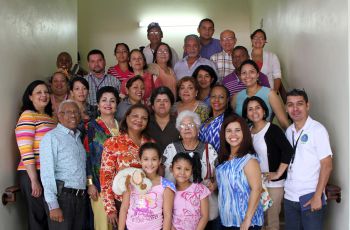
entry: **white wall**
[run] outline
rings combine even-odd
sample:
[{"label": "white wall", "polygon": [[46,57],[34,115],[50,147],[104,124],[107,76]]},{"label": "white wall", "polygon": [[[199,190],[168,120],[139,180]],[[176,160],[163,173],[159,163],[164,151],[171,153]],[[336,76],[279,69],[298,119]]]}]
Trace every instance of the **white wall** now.
[{"label": "white wall", "polygon": [[[42,0],[28,0],[24,1],[16,0],[2,0],[0,10],[0,19],[1,23],[0,38],[0,67],[1,71],[0,98],[1,109],[0,118],[0,159],[0,187],[1,195],[7,186],[15,185],[16,177],[16,169],[18,162],[18,150],[15,142],[14,129],[18,116],[21,98],[25,88],[32,80],[39,79],[43,79],[48,76],[55,70],[56,56],[60,51],[65,50],[69,52],[75,57],[77,50],[77,0],[71,0],[50,1]],[[0,229],[25,229],[26,221],[25,223],[26,214],[23,208],[21,199],[14,204],[9,204],[0,208],[0,221],[1,225]]]},{"label": "white wall", "polygon": [[185,35],[192,33],[197,34],[197,26],[200,20],[206,17],[212,18],[215,23],[215,32],[214,37],[219,38],[219,33],[225,29],[231,29],[235,31],[238,39],[238,43],[244,45],[249,45],[249,27],[250,23],[248,2],[244,0],[218,0],[214,1],[208,0],[139,0],[117,1],[110,1],[78,0],[78,49],[81,55],[83,63],[86,67],[86,56],[89,50],[96,48],[101,49],[105,54],[107,61],[107,66],[115,65],[115,59],[113,52],[115,44],[119,42],[124,42],[128,44],[131,49],[147,45],[149,42],[146,35],[146,28],[138,28],[138,22],[145,19],[170,18],[178,17],[183,18],[193,17],[198,19],[193,22],[196,26],[181,28],[162,28],[164,36],[163,41],[168,43],[182,56],[183,39]]},{"label": "white wall", "polygon": [[263,29],[267,32],[268,48],[278,54],[282,65],[284,81],[288,87],[305,88],[310,98],[311,104],[311,116],[325,125],[329,132],[333,151],[334,168],[331,178],[331,182],[342,186],[342,201],[339,205],[333,201],[329,203],[329,207],[326,218],[326,229],[349,229],[349,79],[348,65],[349,61],[348,41],[348,19],[347,12],[348,8],[346,0],[295,0],[291,1],[285,0],[271,0],[267,1],[251,0],[251,30],[259,28],[262,17],[264,24]]}]

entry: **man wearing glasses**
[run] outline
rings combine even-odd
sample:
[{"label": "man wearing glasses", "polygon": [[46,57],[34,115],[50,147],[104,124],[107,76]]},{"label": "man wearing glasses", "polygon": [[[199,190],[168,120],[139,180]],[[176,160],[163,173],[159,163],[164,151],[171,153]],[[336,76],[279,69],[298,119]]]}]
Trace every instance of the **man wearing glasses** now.
[{"label": "man wearing glasses", "polygon": [[[143,50],[144,56],[145,54],[147,64],[153,63],[154,53],[154,51],[157,47],[162,41],[163,35],[163,33],[160,26],[157,22],[153,22],[148,25],[147,32],[147,38],[150,42],[150,44],[146,46]],[[178,60],[178,55],[175,50],[171,47],[172,57],[172,68]]]},{"label": "man wearing glasses", "polygon": [[323,218],[325,206],[325,196],[324,191],[332,169],[332,153],[330,145],[328,133],[324,126],[318,122],[312,119],[309,115],[309,107],[308,96],[304,90],[294,89],[287,94],[286,110],[294,123],[286,130],[286,135],[293,148],[294,152],[288,168],[288,174],[285,183],[284,208],[285,210],[285,230],[314,230],[323,229]]}]

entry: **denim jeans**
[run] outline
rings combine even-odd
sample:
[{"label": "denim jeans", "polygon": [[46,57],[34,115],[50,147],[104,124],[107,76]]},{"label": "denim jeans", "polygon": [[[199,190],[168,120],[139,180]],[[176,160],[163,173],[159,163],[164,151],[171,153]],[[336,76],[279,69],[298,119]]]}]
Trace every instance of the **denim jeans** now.
[{"label": "denim jeans", "polygon": [[323,228],[323,215],[325,207],[324,207],[320,210],[311,212],[311,209],[306,211],[301,211],[300,203],[299,202],[295,202],[285,199],[284,198],[285,226],[285,230],[322,230]]}]

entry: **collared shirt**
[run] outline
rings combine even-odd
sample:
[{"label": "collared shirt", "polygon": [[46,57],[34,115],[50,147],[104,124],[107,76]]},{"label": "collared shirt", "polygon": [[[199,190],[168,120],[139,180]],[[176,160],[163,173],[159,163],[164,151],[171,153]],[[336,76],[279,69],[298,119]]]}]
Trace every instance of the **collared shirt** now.
[{"label": "collared shirt", "polygon": [[90,73],[84,77],[88,81],[89,85],[89,90],[88,103],[91,105],[95,106],[97,105],[97,101],[96,97],[97,91],[101,88],[105,86],[110,86],[115,87],[118,91],[119,93],[120,87],[120,81],[116,78],[110,75],[106,74],[101,78],[98,78],[91,73]]},{"label": "collared shirt", "polygon": [[222,51],[222,48],[220,44],[220,40],[213,38],[212,39],[209,43],[205,45],[201,44],[201,48],[200,53],[201,57],[208,59],[214,54]]},{"label": "collared shirt", "polygon": [[[143,49],[143,53],[144,53],[146,59],[146,63],[149,64],[153,63],[154,54],[154,50],[151,49],[150,44],[148,45]],[[171,48],[172,56],[172,67],[174,67],[176,63],[179,59],[177,52],[171,47],[169,48]]]},{"label": "collared shirt", "polygon": [[232,63],[232,56],[224,51],[218,53],[216,53],[210,57],[211,62],[212,61],[216,64],[218,71],[218,82],[221,83],[224,77],[228,75],[233,72],[235,68]]},{"label": "collared shirt", "polygon": [[200,57],[193,63],[191,67],[188,66],[188,61],[187,63],[188,56],[186,56],[175,64],[174,71],[176,75],[177,80],[179,80],[184,77],[187,76],[192,76],[193,73],[198,66],[203,65],[207,65],[213,68],[217,74],[217,69],[215,64],[211,61],[207,59]]},{"label": "collared shirt", "polygon": [[292,146],[296,145],[296,150],[295,155],[288,168],[287,178],[285,182],[285,193],[284,197],[290,201],[299,202],[299,197],[306,194],[317,191],[316,190],[319,178],[321,165],[320,161],[325,158],[333,155],[331,150],[328,132],[322,124],[314,120],[309,115],[304,125],[298,132],[293,124],[287,129],[286,134],[288,140]]},{"label": "collared shirt", "polygon": [[168,145],[171,143],[179,140],[179,132],[176,128],[176,120],[175,118],[171,116],[169,121],[165,127],[164,130],[161,129],[157,122],[155,118],[156,117],[152,115],[150,119],[149,124],[147,131],[151,138],[153,138],[158,145],[162,153],[166,147]]},{"label": "collared shirt", "polygon": [[45,201],[47,202],[50,210],[58,208],[56,180],[60,180],[64,182],[64,187],[76,189],[86,189],[86,153],[80,139],[80,133],[77,129],[75,133],[74,132],[60,124],[58,124],[56,128],[47,133],[43,138],[40,144],[41,168],[41,174],[40,174],[44,190]]},{"label": "collared shirt", "polygon": [[[234,96],[237,93],[244,89],[246,89],[246,87],[244,84],[239,78],[234,71],[232,73],[224,77],[222,84],[228,89],[230,93],[230,97]],[[270,88],[270,85],[266,75],[260,72],[259,75],[258,79],[259,81],[259,85],[264,86],[268,88]]]}]

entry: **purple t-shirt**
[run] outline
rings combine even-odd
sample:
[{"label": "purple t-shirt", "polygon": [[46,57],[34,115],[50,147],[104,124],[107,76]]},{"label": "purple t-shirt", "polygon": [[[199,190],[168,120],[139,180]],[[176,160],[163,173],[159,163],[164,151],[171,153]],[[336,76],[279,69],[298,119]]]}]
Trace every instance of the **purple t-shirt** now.
[{"label": "purple t-shirt", "polygon": [[209,58],[214,54],[222,51],[222,48],[220,44],[220,40],[213,38],[210,43],[209,43],[206,45],[201,44],[200,56],[207,59],[211,59]]},{"label": "purple t-shirt", "polygon": [[[244,89],[246,89],[246,87],[243,83],[238,77],[235,72],[234,70],[232,73],[224,77],[222,84],[228,89],[230,93],[230,97],[234,96],[237,93]],[[270,85],[268,79],[266,75],[260,72],[259,75],[258,79],[259,81],[259,85],[264,86],[270,88]]]}]

